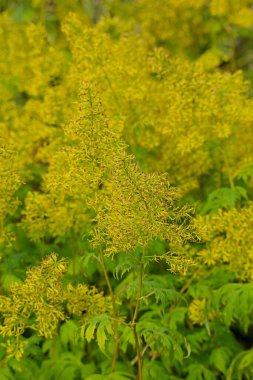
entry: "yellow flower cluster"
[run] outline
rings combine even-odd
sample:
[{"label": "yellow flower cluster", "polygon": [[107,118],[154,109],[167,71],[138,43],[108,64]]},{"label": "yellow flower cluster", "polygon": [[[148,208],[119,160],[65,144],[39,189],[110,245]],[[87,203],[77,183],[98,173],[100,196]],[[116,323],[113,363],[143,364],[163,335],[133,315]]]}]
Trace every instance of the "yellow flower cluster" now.
[{"label": "yellow flower cluster", "polygon": [[206,318],[206,310],[205,312],[206,306],[206,300],[203,298],[204,299],[200,299],[192,301],[188,308],[188,315],[190,320],[194,325],[198,325],[202,326],[205,322]]},{"label": "yellow flower cluster", "polygon": [[66,296],[68,301],[67,306],[69,314],[74,315],[80,318],[83,325],[91,318],[95,316],[99,313],[111,312],[111,303],[110,297],[104,297],[102,293],[98,293],[97,289],[94,287],[89,287],[84,284],[78,284],[75,288],[72,284],[68,284],[66,291]]},{"label": "yellow flower cluster", "polygon": [[[111,4],[111,10],[120,20],[120,22],[113,19],[113,28],[111,28],[115,35],[131,30],[141,34],[147,43],[152,46],[164,46],[171,51],[184,55],[189,55],[195,58],[203,55],[206,66],[213,67],[218,66],[221,62],[233,59],[234,50],[233,43],[233,35],[239,28],[243,28],[249,31],[253,24],[252,0],[242,0],[238,1],[232,0],[166,0],[168,1],[159,0],[152,2],[148,0],[137,0],[127,4],[123,3],[119,0],[114,0]],[[206,54],[214,60],[208,63]],[[228,46],[229,37],[232,41],[231,46]]]},{"label": "yellow flower cluster", "polygon": [[23,224],[31,238],[35,240],[47,235],[56,236],[61,236],[72,230],[76,233],[82,234],[86,230],[90,228],[89,224],[96,222],[96,228],[91,230],[92,240],[94,246],[106,245],[106,253],[113,254],[123,251],[132,251],[138,246],[146,246],[154,237],[169,241],[174,245],[191,237],[192,233],[191,229],[184,225],[183,220],[189,222],[188,209],[183,207],[177,208],[174,203],[178,198],[177,191],[169,186],[167,175],[145,173],[139,168],[134,157],[126,153],[126,144],[120,139],[120,134],[114,126],[106,117],[97,92],[96,86],[89,84],[80,86],[80,103],[74,120],[64,127],[65,135],[65,146],[51,158],[48,171],[43,177],[43,193],[32,192],[27,195]]},{"label": "yellow flower cluster", "polygon": [[93,316],[100,313],[104,313],[110,310],[108,303],[102,293],[98,293],[94,287],[90,288],[84,284],[80,284],[75,287],[69,283],[66,289],[63,285],[62,279],[67,269],[67,264],[65,260],[58,260],[57,254],[52,254],[41,262],[40,266],[32,268],[27,271],[27,275],[24,282],[11,284],[9,296],[0,295],[0,310],[3,319],[0,328],[0,334],[7,339],[5,344],[7,356],[15,356],[18,360],[22,356],[25,343],[22,336],[26,329],[30,329],[35,330],[38,334],[47,338],[52,338],[56,332],[59,322],[66,319],[68,315],[65,307],[65,303],[69,314],[73,314],[79,317],[86,313]]},{"label": "yellow flower cluster", "polygon": [[[172,346],[182,356],[161,325],[158,342],[149,341],[149,330],[161,310],[171,319],[171,312],[181,306],[180,298],[174,303],[175,289],[188,296],[195,281],[202,286],[201,279],[215,266],[226,267],[241,282],[253,281],[253,202],[243,206],[252,195],[252,181],[247,181],[253,169],[253,102],[244,73],[236,69],[250,67],[253,12],[251,0],[137,0],[133,1],[115,0],[33,0],[24,2],[24,10],[16,9],[17,1],[11,0],[0,6],[0,246],[3,256],[0,271],[8,274],[18,252],[22,258],[41,251],[42,246],[47,253],[54,246],[73,259],[69,274],[76,280],[91,256],[96,260],[89,273],[90,277],[103,273],[110,297],[86,284],[66,283],[67,262],[52,254],[35,267],[28,270],[25,280],[14,283],[0,295],[0,334],[7,358],[21,359],[26,350],[27,336],[34,333],[46,339],[54,338],[61,323],[69,318],[82,324],[81,334],[90,341],[95,334],[103,352],[107,335],[111,335],[107,354],[113,353],[111,371],[120,368],[123,350],[127,356],[137,353],[130,363],[138,363],[139,377],[149,355],[156,354],[154,364],[162,370],[163,356]],[[186,327],[203,326],[218,316],[209,307],[208,299],[197,295],[188,306]],[[204,202],[208,212],[212,194],[220,193],[236,198],[226,203],[226,207],[237,206],[210,215],[192,218],[192,207],[184,205],[187,200]],[[172,273],[186,274],[188,266],[201,263],[201,268],[188,280],[173,275],[159,288],[164,269],[147,263],[164,260]],[[154,312],[147,314],[143,301],[156,300]],[[111,277],[113,272],[125,276],[121,287],[115,287],[116,280]],[[160,339],[164,342],[164,349],[155,349]],[[76,258],[90,251],[89,257]],[[109,259],[118,254],[113,263]],[[239,196],[244,197],[240,205]]]},{"label": "yellow flower cluster", "polygon": [[188,315],[189,319],[193,325],[197,325],[202,326],[209,321],[215,318],[216,314],[214,310],[208,311],[207,308],[207,302],[205,298],[200,298],[202,299],[197,299],[192,301],[188,307]]},{"label": "yellow flower cluster", "polygon": [[[42,240],[47,251],[58,244],[67,255],[73,254],[73,277],[79,270],[74,247],[88,246],[104,274],[110,297],[85,284],[63,284],[68,264],[53,254],[43,260],[40,266],[30,269],[25,280],[11,285],[7,295],[0,294],[0,334],[8,357],[21,358],[26,348],[26,333],[33,332],[48,339],[54,337],[60,323],[69,317],[79,320],[85,328],[98,314],[104,314],[108,321],[98,328],[96,319],[86,330],[86,339],[91,339],[96,328],[99,346],[103,350],[107,332],[112,331],[115,344],[111,370],[117,369],[124,341],[124,327],[131,327],[137,348],[137,360],[140,373],[142,356],[147,355],[152,346],[141,347],[150,341],[141,330],[144,313],[146,262],[164,259],[172,272],[183,274],[196,256],[207,274],[210,267],[222,264],[235,273],[238,281],[253,281],[253,251],[252,246],[253,202],[240,209],[233,208],[198,218],[192,223],[191,208],[184,205],[185,199],[204,200],[212,189],[242,184],[240,195],[250,193],[252,184],[242,178],[242,173],[253,168],[252,110],[253,102],[249,95],[249,84],[238,67],[248,66],[246,61],[238,64],[236,54],[248,41],[253,22],[252,1],[214,0],[149,0],[53,1],[33,0],[26,4],[28,11],[15,13],[16,2],[11,1],[0,14],[0,243],[5,254],[16,253],[24,243],[40,250]],[[124,291],[114,289],[114,280],[110,283],[111,269],[102,255],[112,256],[119,253],[130,253],[121,263],[122,255],[118,255],[116,273],[133,271],[133,286],[128,287],[126,295],[131,301],[129,312],[123,301],[127,323],[121,324],[121,310],[117,309]],[[217,316],[208,311],[207,299],[196,297],[188,307],[188,324],[202,326]],[[182,293],[189,290],[189,283],[199,279],[194,277],[182,285]],[[203,244],[190,245],[201,236]],[[16,242],[10,250],[9,243],[16,238]],[[136,293],[136,301],[132,299],[131,291]]]},{"label": "yellow flower cluster", "polygon": [[153,238],[157,238],[168,241],[175,246],[183,242],[188,239],[192,238],[193,234],[191,228],[186,224],[189,219],[187,207],[176,208],[175,203],[178,197],[177,191],[169,186],[167,175],[143,173],[136,164],[134,157],[127,155],[122,155],[114,160],[114,165],[112,174],[105,183],[106,189],[96,199],[98,206],[95,204],[94,208],[98,210],[96,218],[97,225],[93,235],[93,244],[99,246],[102,244],[106,244],[106,253],[110,254],[114,254],[118,252],[131,252],[138,246],[146,247]]},{"label": "yellow flower cluster", "polygon": [[[63,31],[66,33],[75,62],[71,70],[71,82],[82,79],[99,82],[103,103],[111,120],[122,129],[122,134],[134,152],[144,151],[145,165],[148,170],[168,171],[171,182],[189,189],[196,187],[200,176],[218,164],[226,172],[228,164],[233,172],[252,162],[252,147],[250,138],[252,119],[252,101],[246,98],[248,87],[239,71],[232,75],[218,72],[212,73],[206,72],[201,64],[194,64],[182,59],[171,58],[163,49],[157,49],[152,54],[140,36],[130,35],[115,42],[100,30],[98,25],[96,29],[86,28],[73,14],[64,25]],[[224,159],[221,151],[231,150],[231,157]],[[238,138],[245,139],[241,145],[245,149],[238,149]]]},{"label": "yellow flower cluster", "polygon": [[251,203],[246,207],[245,207],[240,210],[233,208],[228,211],[220,211],[212,216],[200,217],[195,221],[195,225],[199,227],[202,232],[203,240],[206,244],[205,249],[201,250],[199,254],[201,261],[209,265],[215,265],[223,263],[227,264],[230,270],[236,273],[237,276],[240,280],[253,281],[253,238],[252,234],[253,218],[253,204]]},{"label": "yellow flower cluster", "polygon": [[242,0],[238,1],[228,0],[212,0],[210,6],[210,10],[212,15],[219,16],[225,16],[230,23],[243,27],[247,28],[253,26],[253,13],[252,6],[253,4],[251,0]]},{"label": "yellow flower cluster", "polygon": [[44,336],[51,337],[56,328],[58,321],[64,319],[64,313],[62,307],[62,296],[63,288],[60,280],[66,269],[66,263],[63,261],[57,261],[57,256],[54,254],[43,261],[39,267],[33,268],[28,271],[26,280],[22,283],[14,283],[10,289],[10,297],[1,296],[1,311],[4,317],[4,322],[0,329],[3,336],[20,336],[24,331],[30,319],[35,315],[35,321],[32,321],[30,326]]},{"label": "yellow flower cluster", "polygon": [[64,136],[61,149],[56,151],[50,159],[48,172],[43,177],[43,192],[30,192],[26,199],[26,207],[24,213],[23,225],[31,239],[36,240],[48,235],[54,236],[63,236],[72,232],[82,235],[91,221],[89,214],[89,199],[95,196],[109,170],[112,170],[113,160],[125,145],[119,142],[114,129],[109,125],[93,84],[84,84],[80,86],[79,99],[75,113],[75,119],[64,126]]},{"label": "yellow flower cluster", "polygon": [[[114,40],[107,31],[109,21],[105,19],[92,28],[73,13],[66,17],[62,25],[63,35],[58,45],[52,45],[47,38],[46,30],[41,24],[13,24],[8,14],[3,12],[0,38],[5,48],[5,59],[1,60],[2,75],[0,85],[5,100],[0,103],[3,127],[8,131],[8,143],[12,144],[21,166],[20,171],[25,180],[33,178],[35,170],[39,170],[43,177],[42,187],[31,191],[26,198],[22,223],[31,239],[37,240],[49,235],[54,237],[74,233],[81,234],[88,229],[92,218],[89,202],[103,186],[110,171],[117,173],[118,179],[128,183],[123,163],[127,161],[132,177],[139,169],[120,153],[127,148],[121,139],[127,142],[132,153],[136,155],[141,167],[148,171],[168,172],[170,183],[181,186],[186,192],[198,186],[202,175],[216,171],[227,177],[235,177],[240,170],[253,164],[253,143],[251,138],[252,114],[252,101],[247,98],[248,87],[240,72],[229,74],[219,72],[209,73],[201,64],[173,58],[163,49],[150,50],[142,36],[130,34]],[[106,201],[114,209],[112,218],[116,221],[122,208],[120,198],[126,205],[127,190],[117,191],[118,181],[106,187],[116,192],[114,200]],[[146,231],[149,237],[159,234],[145,225],[140,225],[136,219],[136,230]],[[140,174],[152,183],[154,175]],[[202,3],[188,5],[196,10],[202,7]],[[14,41],[12,25],[18,37]],[[132,231],[132,240],[139,235]],[[128,250],[132,243],[121,249]],[[176,6],[186,6],[184,1]],[[102,100],[102,108],[96,92]],[[27,81],[27,72],[32,79]],[[143,240],[138,238],[138,242],[143,245]],[[107,110],[105,118],[103,107]]]},{"label": "yellow flower cluster", "polygon": [[[231,152],[231,157],[226,158],[232,171],[236,172],[252,162],[252,146],[250,137],[252,118],[252,101],[246,99],[247,87],[239,72],[233,75],[206,72],[202,65],[172,58],[161,49],[152,52],[141,36],[130,34],[114,41],[106,32],[109,21],[103,20],[94,28],[90,27],[73,13],[63,23],[62,30],[68,42],[61,41],[61,45],[68,43],[71,55],[71,59],[64,49],[50,44],[46,37],[46,31],[40,24],[25,26],[14,24],[15,34],[11,28],[10,17],[6,14],[2,14],[1,41],[5,47],[5,56],[1,60],[3,79],[0,83],[5,99],[0,105],[5,124],[15,138],[14,144],[26,172],[37,166],[45,171],[49,162],[53,162],[63,138],[63,128],[74,116],[75,110],[74,103],[77,99],[77,90],[82,82],[97,82],[105,109],[114,131],[122,135],[138,158],[139,152],[144,152],[146,170],[168,171],[171,183],[181,185],[187,190],[197,186],[199,177],[219,163],[223,171],[228,170],[220,150]],[[32,79],[27,81],[27,72]],[[17,39],[13,39],[13,34],[18,35]],[[52,189],[55,181],[50,181]]]},{"label": "yellow flower cluster", "polygon": [[45,166],[50,155],[52,146],[56,147],[58,137],[61,133],[60,126],[68,109],[64,107],[64,101],[67,96],[65,87],[57,86],[57,82],[64,73],[64,66],[66,59],[62,51],[49,44],[45,28],[40,25],[30,24],[26,26],[14,23],[8,14],[4,13],[0,15],[0,43],[2,47],[0,54],[0,65],[1,69],[0,82],[0,88],[2,100],[0,104],[1,120],[3,127],[9,131],[8,143],[12,144],[19,157],[22,172],[28,177],[32,167]]},{"label": "yellow flower cluster", "polygon": [[[202,9],[206,5],[206,0],[186,1],[188,0],[171,0],[167,1],[159,0],[155,2],[151,2],[147,0],[137,0],[135,8],[132,11],[132,17],[136,19],[136,23],[139,27],[141,33],[150,45],[166,45],[173,50],[178,50],[182,52],[185,48],[193,46],[196,39],[203,38],[203,34],[208,30],[208,26],[204,26],[204,21]],[[201,30],[201,33],[196,33],[197,30]],[[176,43],[180,40],[180,44]]]},{"label": "yellow flower cluster", "polygon": [[19,165],[18,158],[16,153],[13,149],[10,144],[7,144],[9,135],[7,130],[0,123],[0,191],[0,243],[4,243],[7,244],[11,242],[14,237],[5,222],[5,218],[11,213],[15,211],[18,205],[18,201],[15,196],[15,193],[21,183],[21,179],[19,173]]}]

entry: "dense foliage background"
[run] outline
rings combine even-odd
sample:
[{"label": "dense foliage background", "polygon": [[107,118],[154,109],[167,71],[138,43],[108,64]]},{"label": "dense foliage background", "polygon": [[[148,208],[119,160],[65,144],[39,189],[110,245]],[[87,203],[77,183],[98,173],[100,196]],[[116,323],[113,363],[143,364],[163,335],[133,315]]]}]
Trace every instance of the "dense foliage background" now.
[{"label": "dense foliage background", "polygon": [[124,380],[128,379],[161,380],[253,380],[253,129],[253,0],[0,0],[0,273],[0,380]]}]

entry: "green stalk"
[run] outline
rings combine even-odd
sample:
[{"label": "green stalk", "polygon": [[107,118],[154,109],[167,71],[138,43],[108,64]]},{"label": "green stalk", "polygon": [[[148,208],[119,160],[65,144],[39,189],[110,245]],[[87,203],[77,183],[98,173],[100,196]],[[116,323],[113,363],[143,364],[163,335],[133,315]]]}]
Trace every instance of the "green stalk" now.
[{"label": "green stalk", "polygon": [[137,378],[138,380],[142,380],[142,362],[143,356],[141,348],[140,340],[136,329],[136,321],[138,318],[140,306],[140,304],[142,296],[143,283],[144,269],[144,262],[145,250],[143,249],[140,266],[139,278],[138,291],[137,300],[132,320],[131,321],[131,325],[132,325],[135,342],[136,348],[138,367],[138,374]]},{"label": "green stalk", "polygon": [[103,271],[103,272],[111,298],[112,302],[113,321],[114,341],[114,347],[112,359],[111,372],[115,371],[116,362],[118,355],[118,348],[119,340],[118,331],[118,327],[117,314],[118,316],[116,302],[116,297],[113,291],[110,279],[105,266],[102,252],[100,252],[100,258],[99,262]]}]

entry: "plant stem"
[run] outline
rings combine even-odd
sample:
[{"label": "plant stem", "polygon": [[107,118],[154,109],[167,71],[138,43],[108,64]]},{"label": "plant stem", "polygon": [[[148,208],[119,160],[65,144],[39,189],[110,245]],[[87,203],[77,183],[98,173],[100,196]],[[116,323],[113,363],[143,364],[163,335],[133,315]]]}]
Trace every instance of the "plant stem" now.
[{"label": "plant stem", "polygon": [[45,20],[45,0],[43,0],[41,4],[40,13],[40,20],[41,24],[44,24]]},{"label": "plant stem", "polygon": [[[142,358],[143,356],[147,350],[150,346],[151,341],[154,340],[155,337],[153,335],[153,339],[152,337],[151,339],[146,345],[142,351]],[[131,365],[134,365],[138,360],[138,356],[137,356],[131,361]]]},{"label": "plant stem", "polygon": [[51,359],[52,361],[56,361],[57,353],[57,338],[55,334],[52,339],[52,343],[50,353]]},{"label": "plant stem", "polygon": [[134,314],[132,320],[132,324],[135,324],[135,322],[138,316],[142,294],[143,277],[144,271],[144,265],[142,260],[140,267],[139,280],[138,292],[136,306],[134,312]]},{"label": "plant stem", "polygon": [[133,328],[133,332],[136,346],[137,357],[138,367],[138,375],[137,380],[142,380],[142,364],[143,354],[142,354],[140,342],[136,328],[136,321],[138,317],[142,295],[143,282],[144,270],[144,262],[145,250],[143,249],[140,265],[139,279],[138,290],[137,300],[131,324]]},{"label": "plant stem", "polygon": [[118,354],[118,346],[119,340],[118,331],[117,310],[116,301],[116,297],[113,291],[110,279],[105,266],[102,252],[100,252],[100,258],[99,262],[103,271],[103,272],[112,301],[113,322],[114,340],[114,347],[112,359],[111,372],[115,371],[116,362]]},{"label": "plant stem", "polygon": [[234,186],[234,181],[229,164],[225,150],[222,151],[222,152],[225,166],[229,181],[229,182],[231,189],[233,189],[235,185]]},{"label": "plant stem", "polygon": [[137,378],[138,380],[142,380],[142,354],[139,339],[136,329],[136,324],[133,325],[133,330],[134,336],[136,347],[137,356],[138,368],[138,374]]}]

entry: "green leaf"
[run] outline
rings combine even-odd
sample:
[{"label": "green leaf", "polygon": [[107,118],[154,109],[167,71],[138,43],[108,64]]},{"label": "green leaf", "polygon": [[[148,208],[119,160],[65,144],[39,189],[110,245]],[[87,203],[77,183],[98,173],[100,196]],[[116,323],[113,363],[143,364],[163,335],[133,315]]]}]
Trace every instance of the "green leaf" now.
[{"label": "green leaf", "polygon": [[246,352],[239,364],[238,369],[241,371],[249,367],[252,369],[252,373],[253,371],[253,350],[249,350],[251,351]]},{"label": "green leaf", "polygon": [[168,380],[169,378],[169,374],[165,367],[164,367],[162,363],[154,361],[144,361],[143,366],[143,380],[158,380],[156,379],[163,380]]},{"label": "green leaf", "polygon": [[122,324],[119,328],[121,333],[120,346],[123,351],[124,352],[126,353],[129,346],[135,347],[135,341],[134,337],[133,330],[131,327],[123,325]]},{"label": "green leaf", "polygon": [[76,343],[78,342],[78,328],[75,322],[71,320],[67,320],[61,327],[60,332],[60,339],[62,343],[66,350],[68,344],[70,343],[72,346]]},{"label": "green leaf", "polygon": [[187,308],[185,307],[176,307],[175,309],[170,312],[169,322],[169,326],[171,330],[177,330],[178,325],[183,325],[185,320],[185,317],[187,313]]},{"label": "green leaf", "polygon": [[124,255],[120,256],[120,261],[117,265],[115,269],[113,274],[114,276],[117,280],[122,279],[123,276],[127,273],[131,271],[137,264],[136,258],[135,258],[131,255]]},{"label": "green leaf", "polygon": [[89,320],[88,326],[85,333],[85,336],[88,342],[90,342],[94,337],[94,333],[96,328],[97,322],[96,320],[91,320],[90,322]]},{"label": "green leaf", "polygon": [[189,380],[215,380],[217,379],[215,375],[211,371],[201,364],[199,363],[195,364],[193,364],[188,367],[189,371],[188,375],[186,379]]},{"label": "green leaf", "polygon": [[225,374],[228,367],[229,363],[231,359],[232,354],[229,348],[227,347],[221,347],[214,349],[211,353],[210,360],[210,364],[216,369],[222,373]]},{"label": "green leaf", "polygon": [[235,186],[234,188],[221,188],[214,191],[210,194],[209,194],[207,202],[204,205],[200,211],[200,214],[204,214],[216,212],[217,210],[221,208],[228,209],[234,207],[235,207],[236,203],[242,199],[248,199],[247,192],[244,188],[239,186]]},{"label": "green leaf", "polygon": [[187,339],[191,347],[192,352],[195,354],[199,354],[201,351],[204,344],[210,341],[210,337],[208,334],[207,330],[205,328],[201,328],[199,329],[194,329],[187,335]]},{"label": "green leaf", "polygon": [[230,326],[235,320],[241,326],[242,326],[245,332],[247,332],[249,326],[253,319],[253,284],[249,283],[250,284],[227,284],[223,286],[218,290],[213,293],[213,302],[214,306],[222,315],[225,325]]},{"label": "green leaf", "polygon": [[93,338],[94,340],[95,331],[96,329],[96,337],[98,344],[99,347],[102,352],[105,352],[105,343],[107,339],[108,335],[113,335],[112,321],[108,314],[102,314],[89,320],[85,326],[82,326],[81,330],[81,334],[85,334],[84,335],[88,342],[90,342]]},{"label": "green leaf", "polygon": [[185,337],[184,338],[185,343],[185,347],[187,351],[187,353],[185,357],[184,355],[184,359],[186,359],[190,357],[191,353],[191,346]]},{"label": "green leaf", "polygon": [[165,276],[154,275],[150,275],[148,281],[147,279],[143,281],[143,296],[142,298],[145,303],[148,304],[150,299],[155,298],[156,304],[160,304],[164,307],[168,307],[169,304],[173,303],[178,300],[181,296],[179,292],[173,288],[172,288],[170,283]]},{"label": "green leaf", "polygon": [[189,293],[194,299],[205,298],[210,298],[212,293],[210,287],[205,284],[201,283],[199,283],[192,285],[189,289]]},{"label": "green leaf", "polygon": [[248,182],[249,178],[253,176],[253,166],[249,166],[249,167],[244,168],[240,170],[239,174],[237,176],[238,179],[242,179],[246,184]]},{"label": "green leaf", "polygon": [[236,378],[240,380],[251,380],[253,377],[253,351],[252,349],[250,350],[241,352],[236,355],[231,364],[227,372],[227,375],[226,380],[232,380]]},{"label": "green leaf", "polygon": [[10,368],[5,366],[4,368],[0,368],[0,376],[1,380],[14,380],[15,378],[10,369]]},{"label": "green leaf", "polygon": [[100,324],[97,329],[97,337],[98,343],[100,350],[104,352],[105,350],[105,343],[107,338],[105,330],[105,326],[104,326],[101,324]]},{"label": "green leaf", "polygon": [[176,360],[177,361],[182,362],[183,358],[183,351],[181,347],[181,336],[175,332],[169,330],[168,326],[163,326],[162,322],[157,319],[151,320],[147,318],[148,313],[144,313],[146,314],[138,321],[137,326],[137,331],[140,336],[142,336],[143,340],[150,346],[152,350],[160,352],[164,350],[168,353],[172,360]]}]

